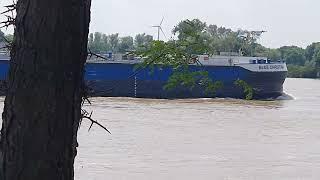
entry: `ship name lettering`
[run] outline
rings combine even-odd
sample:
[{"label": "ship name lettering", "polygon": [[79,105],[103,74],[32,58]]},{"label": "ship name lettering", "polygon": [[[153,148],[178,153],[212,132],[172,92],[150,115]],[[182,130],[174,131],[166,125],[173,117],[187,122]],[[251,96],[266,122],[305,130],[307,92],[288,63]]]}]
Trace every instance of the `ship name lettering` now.
[{"label": "ship name lettering", "polygon": [[277,70],[281,69],[284,69],[284,66],[282,65],[272,65],[271,64],[270,69],[279,69]]},{"label": "ship name lettering", "polygon": [[259,66],[259,70],[268,70],[269,68],[269,66],[267,65],[261,66],[263,65]]},{"label": "ship name lettering", "polygon": [[259,70],[276,70],[274,69],[279,70],[284,69],[284,66],[282,65],[260,65],[259,68]]}]

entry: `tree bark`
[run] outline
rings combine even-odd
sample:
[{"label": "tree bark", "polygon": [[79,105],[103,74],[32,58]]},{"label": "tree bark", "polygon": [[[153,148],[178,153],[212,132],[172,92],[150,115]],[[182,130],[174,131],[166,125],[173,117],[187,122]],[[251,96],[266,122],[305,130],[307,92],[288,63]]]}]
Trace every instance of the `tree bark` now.
[{"label": "tree bark", "polygon": [[19,0],[17,4],[17,13],[14,45],[11,54],[10,68],[8,78],[8,87],[4,110],[1,134],[0,179],[7,180],[72,180],[74,176],[73,162],[77,152],[77,132],[81,116],[81,108],[84,80],[84,66],[87,56],[87,46],[90,16],[90,10],[91,0]]}]

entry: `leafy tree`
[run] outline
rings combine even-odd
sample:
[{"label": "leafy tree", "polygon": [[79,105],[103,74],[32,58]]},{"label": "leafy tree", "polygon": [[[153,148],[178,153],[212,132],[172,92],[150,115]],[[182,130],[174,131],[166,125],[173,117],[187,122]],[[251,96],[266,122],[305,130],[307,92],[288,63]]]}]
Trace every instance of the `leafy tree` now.
[{"label": "leafy tree", "polygon": [[106,52],[111,50],[111,46],[109,42],[109,38],[106,34],[102,34],[101,41],[101,45],[100,49],[102,49],[99,51],[106,53]]},{"label": "leafy tree", "polygon": [[281,47],[279,50],[281,54],[282,59],[284,59],[288,64],[299,65],[304,65],[306,61],[305,52],[305,50],[301,48],[294,46],[283,46],[285,47]]},{"label": "leafy tree", "polygon": [[242,39],[241,44],[242,44],[242,48],[241,48],[244,53],[244,55],[251,56],[256,56],[257,53],[261,53],[261,50],[267,50],[259,44],[258,45],[257,41],[260,37],[263,32],[264,31],[254,31],[242,30],[238,30],[237,35],[238,33],[238,37],[239,37]]},{"label": "leafy tree", "polygon": [[238,79],[238,80],[235,81],[234,84],[239,87],[243,89],[243,92],[246,100],[251,100],[253,98],[254,92],[253,88],[246,82],[243,80]]},{"label": "leafy tree", "polygon": [[215,54],[219,54],[219,52],[237,52],[241,49],[244,50],[244,41],[240,36],[238,31],[236,32],[231,30],[231,29],[223,27],[219,27],[215,25],[209,25],[207,28],[207,32],[210,36],[211,40],[211,50],[209,50]]},{"label": "leafy tree", "polygon": [[94,37],[93,33],[90,33],[88,39],[88,47],[92,50],[93,49],[93,45]]},{"label": "leafy tree", "polygon": [[173,72],[164,88],[168,90],[181,86],[192,89],[197,86],[203,87],[206,92],[214,95],[215,91],[223,86],[221,82],[216,82],[209,78],[208,72],[204,71],[195,71],[190,69],[189,63],[198,57],[191,53],[189,53],[194,51],[189,49],[195,46],[188,44],[188,41],[177,41],[173,40],[168,42],[159,41],[155,41],[146,49],[141,50],[135,53],[144,59],[142,66],[148,67],[155,68],[163,66],[169,66],[173,68]]},{"label": "leafy tree", "polygon": [[320,42],[316,42],[318,43],[312,43],[311,45],[307,46],[305,53],[306,59],[309,61],[311,61],[313,58],[315,54],[318,50],[319,48],[320,50]]},{"label": "leafy tree", "polygon": [[118,52],[119,48],[119,42],[120,42],[118,33],[109,35],[109,36],[100,32],[96,32],[93,34],[92,32],[89,36],[89,44],[88,46],[91,51],[95,53],[104,53],[108,51],[117,52]]},{"label": "leafy tree", "polygon": [[117,33],[115,34],[114,34],[109,35],[108,39],[109,37],[110,49],[112,52],[118,52],[119,48],[119,34]]},{"label": "leafy tree", "polygon": [[138,47],[146,46],[146,45],[150,44],[153,39],[152,36],[144,34],[138,34],[134,41],[133,37],[129,36],[123,37],[119,37],[119,33],[109,35],[103,34],[105,33],[96,32],[94,33],[90,33],[88,39],[88,46],[91,51],[95,53],[104,53],[110,51],[117,53],[117,52],[124,53],[128,51],[131,51],[135,49],[139,49]]},{"label": "leafy tree", "polygon": [[313,78],[317,76],[317,71],[314,65],[310,64],[308,64],[304,66],[300,66],[296,65],[288,64],[288,77],[299,78]]},{"label": "leafy tree", "polygon": [[154,38],[150,35],[146,35],[145,33],[141,34],[137,34],[135,37],[134,44],[135,49],[139,49],[144,48],[148,46],[152,43],[153,39]]},{"label": "leafy tree", "polygon": [[186,53],[195,55],[213,53],[210,50],[211,41],[210,36],[206,31],[206,23],[204,23],[197,19],[192,19],[194,20],[186,20],[182,21],[174,28],[172,32],[176,35],[178,36],[178,38],[177,43],[182,46],[184,46]]},{"label": "leafy tree", "polygon": [[246,49],[243,44],[244,44],[243,40],[240,39],[237,34],[233,33],[230,33],[230,34],[223,36],[222,37],[224,38],[219,38],[215,43],[219,45],[217,45],[218,49],[215,51],[220,52],[238,52],[240,49],[246,53],[244,54],[248,54],[245,52]]},{"label": "leafy tree", "polygon": [[198,54],[205,53],[212,54],[216,54],[220,52],[239,52],[240,49],[246,55],[255,55],[256,48],[263,47],[256,43],[262,32],[242,30],[234,31],[230,29],[223,27],[219,27],[215,25],[210,25],[208,26],[203,22],[198,19],[194,19],[192,20],[186,20],[182,21],[173,29],[173,33],[177,36],[179,41],[183,41],[188,43],[193,46],[206,47],[208,48],[204,49],[202,48],[198,49],[193,47],[194,52],[191,53]]},{"label": "leafy tree", "polygon": [[222,39],[234,34],[236,33],[231,30],[231,29],[223,27],[219,27],[216,25],[209,25],[207,28],[207,32],[213,37],[219,38]]},{"label": "leafy tree", "polygon": [[102,33],[98,32],[95,32],[94,35],[93,46],[93,50],[100,53],[103,49],[102,50],[103,45],[102,40]]},{"label": "leafy tree", "polygon": [[187,40],[193,37],[195,37],[199,36],[206,31],[206,23],[202,22],[198,19],[195,19],[191,20],[186,20],[182,21],[172,30],[173,34],[178,35],[178,39],[181,40]]},{"label": "leafy tree", "polygon": [[101,53],[99,52],[103,51],[103,38],[102,40],[103,34],[99,32],[95,32],[94,34],[92,33],[90,33],[88,41],[88,46],[91,51],[97,53]]},{"label": "leafy tree", "polygon": [[315,66],[318,68],[320,68],[320,48],[318,49],[317,50],[313,56],[313,61],[317,64]]},{"label": "leafy tree", "polygon": [[134,47],[133,48],[134,42],[134,41],[132,37],[131,36],[128,36],[120,38],[119,51],[120,53],[124,53],[128,51],[132,51]]},{"label": "leafy tree", "polygon": [[268,49],[267,52],[267,57],[272,60],[280,60],[281,58],[281,52],[277,49]]}]

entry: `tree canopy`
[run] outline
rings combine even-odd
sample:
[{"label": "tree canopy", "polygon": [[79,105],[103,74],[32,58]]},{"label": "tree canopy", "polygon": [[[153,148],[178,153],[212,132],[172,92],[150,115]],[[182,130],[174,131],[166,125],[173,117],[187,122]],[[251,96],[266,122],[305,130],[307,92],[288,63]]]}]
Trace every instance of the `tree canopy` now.
[{"label": "tree canopy", "polygon": [[88,47],[92,52],[97,53],[105,53],[109,52],[118,53],[123,53],[130,52],[132,51],[148,45],[153,41],[153,37],[150,35],[146,35],[145,33],[141,34],[137,34],[134,38],[130,36],[120,37],[118,33],[114,34],[107,35],[103,33],[99,32],[94,32],[96,33],[91,33],[89,34]]}]

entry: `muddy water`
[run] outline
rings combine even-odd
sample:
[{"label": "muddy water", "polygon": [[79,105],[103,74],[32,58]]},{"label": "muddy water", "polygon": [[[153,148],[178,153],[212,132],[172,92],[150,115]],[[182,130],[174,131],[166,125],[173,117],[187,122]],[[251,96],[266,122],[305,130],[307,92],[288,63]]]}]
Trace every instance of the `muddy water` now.
[{"label": "muddy water", "polygon": [[173,179],[190,180],[199,179],[203,180],[222,179],[248,180],[253,179],[261,180],[290,179],[320,179],[320,80],[288,79],[285,84],[285,91],[292,96],[295,100],[284,100],[288,97],[283,97],[275,101],[248,101],[228,99],[167,100],[155,100],[120,98],[99,98],[93,99],[93,105],[87,108],[94,110],[94,117],[107,126],[112,132],[112,136],[95,126],[89,133],[87,129],[90,124],[84,123],[79,134],[80,147],[78,156],[76,160],[76,180],[103,180],[107,179],[118,180],[156,180]]},{"label": "muddy water", "polygon": [[90,132],[87,131],[89,126],[88,122],[83,123],[79,133],[79,154],[76,159],[75,170],[75,176],[77,180],[161,180],[169,179],[176,180],[211,180],[215,179],[226,180],[320,180],[320,80],[294,79],[288,79],[285,84],[285,91],[295,99],[291,100],[285,96],[273,101],[248,101],[229,99],[162,100],[154,100],[123,98],[96,98],[92,99],[94,105],[85,107],[94,111],[94,118],[108,127],[113,134],[109,135],[101,129],[95,126]]}]

